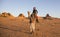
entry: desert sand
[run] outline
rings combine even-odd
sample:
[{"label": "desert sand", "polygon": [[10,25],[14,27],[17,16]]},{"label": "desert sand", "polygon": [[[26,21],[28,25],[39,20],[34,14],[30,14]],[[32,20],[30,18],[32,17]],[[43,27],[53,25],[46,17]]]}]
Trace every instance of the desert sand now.
[{"label": "desert sand", "polygon": [[[39,23],[36,23],[36,31],[34,33],[30,34],[29,30],[30,22],[29,24],[29,19],[26,17],[11,17],[7,16],[9,17],[0,17],[0,37],[60,37],[60,18],[52,18],[54,17],[47,18],[39,17],[38,21],[39,19]],[[51,18],[51,19],[50,20],[50,18]]]}]

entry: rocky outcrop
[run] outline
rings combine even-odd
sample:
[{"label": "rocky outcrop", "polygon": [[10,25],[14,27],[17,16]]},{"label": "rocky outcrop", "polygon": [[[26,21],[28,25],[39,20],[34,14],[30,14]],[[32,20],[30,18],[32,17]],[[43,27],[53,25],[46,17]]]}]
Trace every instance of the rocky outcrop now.
[{"label": "rocky outcrop", "polygon": [[9,13],[5,12],[4,11],[1,15],[0,13],[0,17],[6,17],[11,19],[15,17]]},{"label": "rocky outcrop", "polygon": [[45,18],[44,16],[44,19],[51,19],[51,16],[48,14],[47,13]]},{"label": "rocky outcrop", "polygon": [[0,15],[3,17],[7,17],[9,15],[5,12],[4,12]]},{"label": "rocky outcrop", "polygon": [[25,18],[24,14],[20,13],[22,14],[19,14],[18,18]]},{"label": "rocky outcrop", "polygon": [[10,13],[4,12],[0,15],[3,17],[7,17],[12,16]]},{"label": "rocky outcrop", "polygon": [[46,16],[47,17],[51,17],[48,13]]}]

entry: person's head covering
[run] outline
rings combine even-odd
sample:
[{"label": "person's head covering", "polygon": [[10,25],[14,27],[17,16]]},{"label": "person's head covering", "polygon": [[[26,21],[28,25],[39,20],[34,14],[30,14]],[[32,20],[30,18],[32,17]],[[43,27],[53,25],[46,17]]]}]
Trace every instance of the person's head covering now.
[{"label": "person's head covering", "polygon": [[36,7],[33,7],[33,10],[36,10]]}]

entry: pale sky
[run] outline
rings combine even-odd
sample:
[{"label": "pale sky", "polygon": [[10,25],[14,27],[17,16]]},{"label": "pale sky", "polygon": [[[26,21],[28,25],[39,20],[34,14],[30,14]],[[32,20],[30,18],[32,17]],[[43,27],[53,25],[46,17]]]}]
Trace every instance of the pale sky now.
[{"label": "pale sky", "polygon": [[0,12],[4,12],[5,11],[10,13],[15,16],[17,16],[21,13],[23,13],[26,17],[28,15],[27,12],[27,11],[31,11],[32,13],[33,7],[36,7],[38,11],[38,15],[40,16],[44,16],[48,13],[51,15],[49,16],[56,17],[60,18],[60,0],[0,0]]}]

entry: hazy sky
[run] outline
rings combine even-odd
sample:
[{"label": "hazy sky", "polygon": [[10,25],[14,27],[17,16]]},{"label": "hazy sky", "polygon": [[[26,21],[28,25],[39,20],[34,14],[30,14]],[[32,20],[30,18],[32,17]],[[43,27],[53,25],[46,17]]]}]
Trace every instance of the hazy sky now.
[{"label": "hazy sky", "polygon": [[41,16],[45,16],[48,12],[51,16],[55,17],[59,17],[60,19],[60,0],[0,0],[0,12],[5,12],[3,11],[9,12],[15,16],[17,16],[21,13],[23,13],[26,17],[28,15],[27,12],[27,11],[31,11],[32,13],[33,7],[36,7],[38,11],[38,15]]}]

